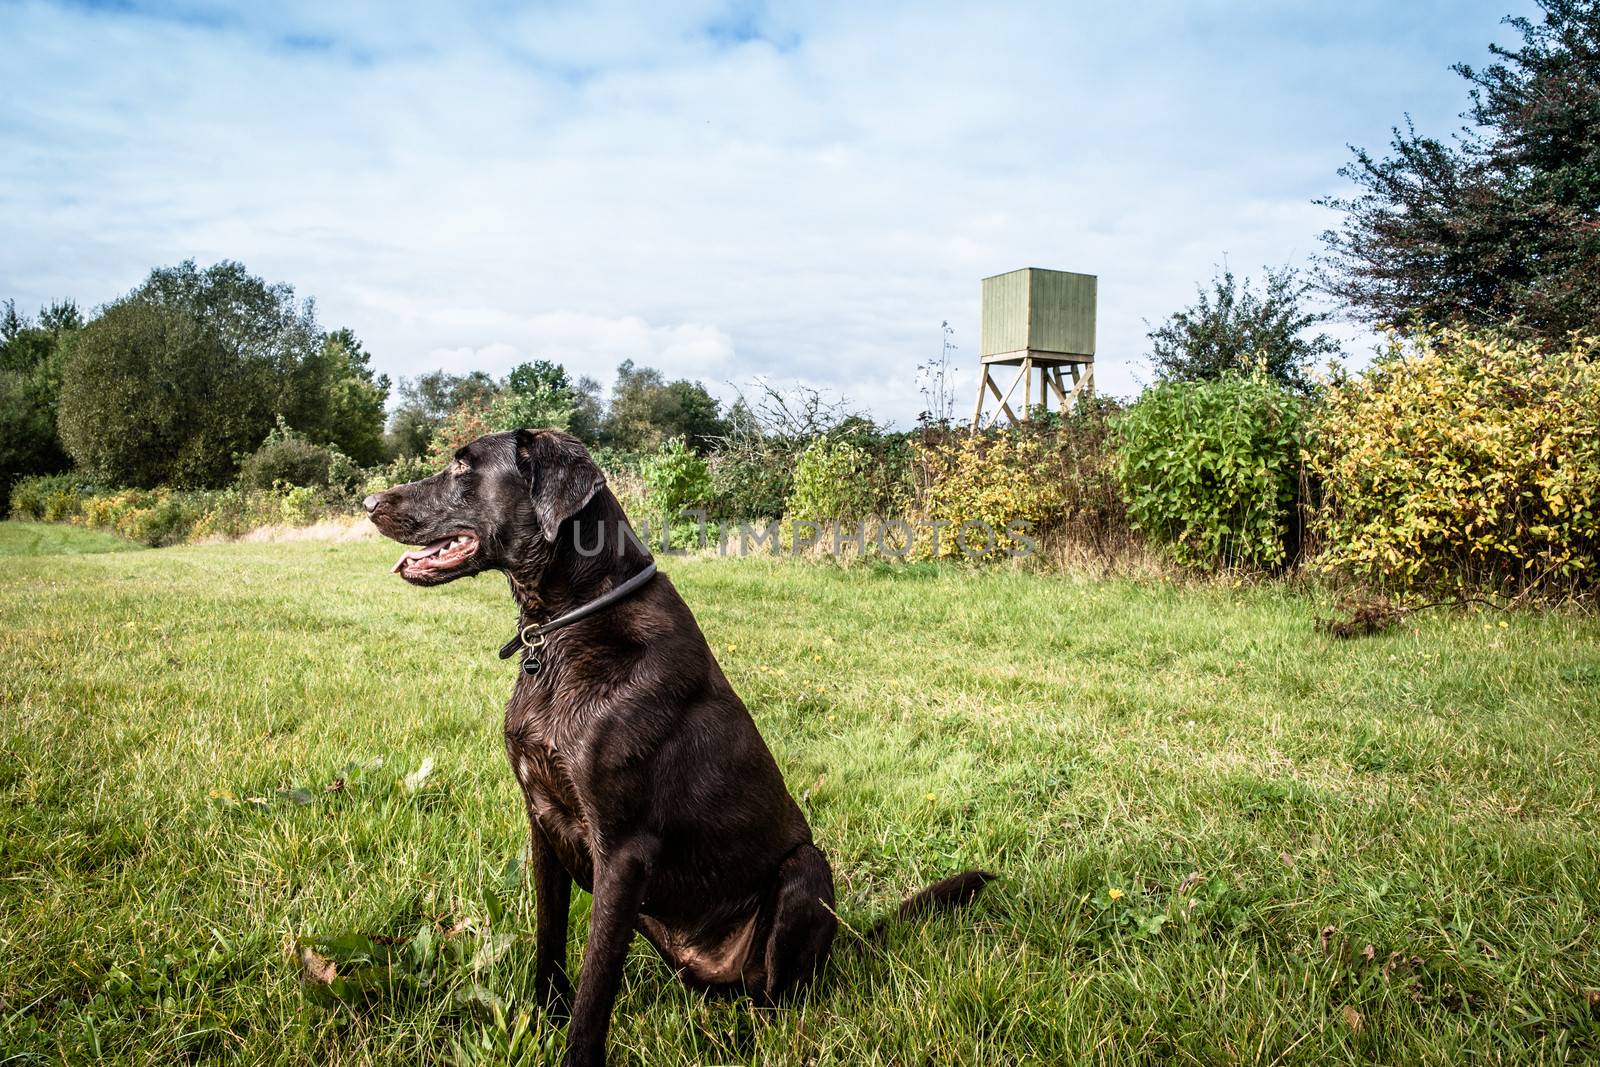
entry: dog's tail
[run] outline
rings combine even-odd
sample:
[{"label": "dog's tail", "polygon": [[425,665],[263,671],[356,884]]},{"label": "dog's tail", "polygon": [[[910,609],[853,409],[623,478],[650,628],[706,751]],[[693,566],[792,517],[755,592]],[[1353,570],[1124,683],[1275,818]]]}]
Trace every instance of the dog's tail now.
[{"label": "dog's tail", "polygon": [[867,940],[875,940],[881,937],[893,922],[913,921],[936,912],[957,910],[970,904],[989,882],[996,879],[998,875],[979,869],[972,869],[937,881],[902,901],[894,916],[881,919],[872,927],[867,936]]}]

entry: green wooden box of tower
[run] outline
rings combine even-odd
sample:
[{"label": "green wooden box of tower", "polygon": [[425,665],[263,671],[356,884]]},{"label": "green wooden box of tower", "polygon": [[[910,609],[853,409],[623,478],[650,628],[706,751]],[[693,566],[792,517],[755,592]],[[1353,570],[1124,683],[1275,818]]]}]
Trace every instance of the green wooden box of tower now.
[{"label": "green wooden box of tower", "polygon": [[[983,279],[980,351],[983,372],[974,413],[974,427],[984,423],[984,407],[991,394],[998,403],[992,417],[1007,416],[1013,423],[1023,421],[1036,406],[1049,410],[1053,395],[1062,411],[1071,409],[1079,398],[1092,391],[1092,373],[1096,342],[1097,276],[1042,268],[1023,268]],[[1016,365],[1020,370],[1003,392],[991,368]],[[1020,402],[1020,416],[1012,406],[1013,400]],[[1024,388],[1021,396],[1014,396],[1018,384]]]}]

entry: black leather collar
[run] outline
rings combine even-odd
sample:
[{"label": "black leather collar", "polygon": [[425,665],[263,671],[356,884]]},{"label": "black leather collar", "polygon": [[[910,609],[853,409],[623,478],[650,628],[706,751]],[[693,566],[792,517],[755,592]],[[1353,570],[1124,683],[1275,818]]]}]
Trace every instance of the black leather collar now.
[{"label": "black leather collar", "polygon": [[522,625],[514,637],[500,648],[499,657],[506,660],[520,649],[525,652],[522,668],[525,674],[536,674],[542,665],[536,654],[547,636],[609,607],[631,595],[651,580],[658,571],[655,562],[651,561],[640,572],[596,599],[541,625]]}]

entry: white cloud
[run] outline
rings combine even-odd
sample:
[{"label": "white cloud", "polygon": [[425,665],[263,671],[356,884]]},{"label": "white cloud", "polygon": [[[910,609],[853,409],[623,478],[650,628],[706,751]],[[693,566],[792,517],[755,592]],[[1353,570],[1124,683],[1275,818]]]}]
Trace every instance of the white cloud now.
[{"label": "white cloud", "polygon": [[692,322],[656,327],[638,317],[611,318],[572,312],[552,312],[519,319],[491,311],[448,309],[425,320],[423,334],[444,337],[482,332],[497,339],[479,347],[435,347],[428,349],[423,363],[457,372],[481,368],[500,375],[525,360],[544,359],[564,364],[574,376],[588,375],[606,384],[621,361],[659,368],[670,377],[684,377],[719,382],[725,380],[733,369],[734,347],[732,339],[718,328]]},{"label": "white cloud", "polygon": [[1437,130],[1463,102],[1448,62],[1480,55],[1507,0],[1298,5],[1169,3],[1120,12],[1097,5],[834,5],[776,10],[698,0],[694,3],[475,9],[444,18],[438,8],[238,7],[191,16],[24,5],[5,9],[9,65],[0,75],[0,292],[28,306],[66,295],[94,305],[128,290],[155,264],[230,257],[316,297],[325,323],[353,327],[392,375],[552,357],[607,383],[622,358],[720,385],[762,374],[827,386],[903,424],[920,408],[913,369],[939,348],[941,319],[954,324],[968,390],[975,381],[979,278],[1022,264],[1099,273],[1101,388],[1131,392],[1146,325],[1185,303],[1224,255],[1239,272],[1306,259],[1330,218],[1309,200],[1335,188],[1347,141],[1376,145],[1407,109]]}]

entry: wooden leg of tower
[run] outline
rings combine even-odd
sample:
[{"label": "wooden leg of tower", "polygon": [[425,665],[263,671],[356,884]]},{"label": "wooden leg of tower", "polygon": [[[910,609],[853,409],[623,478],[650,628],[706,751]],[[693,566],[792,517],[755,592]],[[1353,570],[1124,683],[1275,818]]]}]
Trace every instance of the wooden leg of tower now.
[{"label": "wooden leg of tower", "polygon": [[980,379],[977,389],[971,429],[975,431],[981,428],[982,415],[986,389],[989,383],[989,369],[988,364],[981,364],[980,369]]},{"label": "wooden leg of tower", "polygon": [[1023,413],[1023,420],[1028,419],[1032,404],[1032,379],[1033,365],[1030,357],[1024,357],[1021,370],[1024,386]]},{"label": "wooden leg of tower", "polygon": [[1048,387],[1056,393],[1059,403],[1059,409],[1062,414],[1066,414],[1069,409],[1069,401],[1062,377],[1062,373],[1059,367],[1045,368],[1044,380]]},{"label": "wooden leg of tower", "polygon": [[1021,378],[1020,374],[1011,381],[1011,384],[1003,394],[991,376],[987,379],[987,383],[999,403],[999,411],[991,422],[997,422],[999,412],[1003,412],[1014,426],[1020,422],[1013,410],[1009,406],[1009,400]]},{"label": "wooden leg of tower", "polygon": [[[1079,400],[1086,395],[1090,384],[1088,373],[1090,365],[1071,364],[1070,368],[1074,383],[1070,395],[1070,399],[1075,410]],[[1080,372],[1080,366],[1084,369]]]}]

